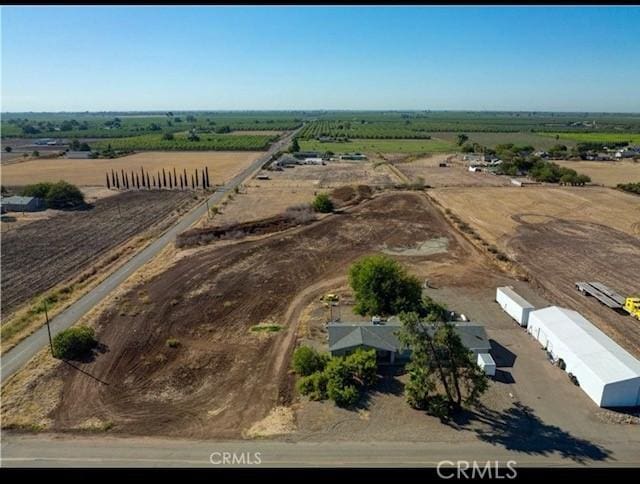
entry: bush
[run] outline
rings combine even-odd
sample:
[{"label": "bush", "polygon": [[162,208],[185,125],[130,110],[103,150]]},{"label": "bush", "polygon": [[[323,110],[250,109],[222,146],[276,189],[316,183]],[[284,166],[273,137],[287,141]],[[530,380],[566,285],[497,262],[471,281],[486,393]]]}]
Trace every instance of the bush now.
[{"label": "bush", "polygon": [[175,338],[170,338],[166,340],[166,343],[167,347],[172,348],[176,348],[180,345],[179,340],[178,340]]},{"label": "bush", "polygon": [[346,361],[351,371],[353,376],[366,386],[371,385],[375,382],[377,374],[377,368],[376,351],[373,349],[366,350],[362,348],[359,348],[347,357]]},{"label": "bush", "polygon": [[332,358],[326,366],[325,372],[327,380],[327,396],[339,406],[346,407],[354,405],[357,401],[359,397],[359,393],[354,383],[350,366],[344,358]]},{"label": "bush", "polygon": [[327,377],[325,373],[319,371],[308,376],[302,377],[298,382],[298,391],[302,394],[307,396],[312,400],[320,401],[327,399]]},{"label": "bush", "polygon": [[316,372],[323,371],[326,365],[328,357],[307,346],[303,346],[296,349],[293,356],[293,363],[292,363],[294,371],[299,375],[304,376],[308,376]]},{"label": "bush", "polygon": [[329,197],[327,193],[318,194],[312,203],[313,208],[318,212],[323,213],[329,213],[333,211],[334,207],[333,203]]},{"label": "bush", "polygon": [[87,355],[91,350],[97,346],[94,330],[85,326],[79,326],[62,331],[53,338],[54,357],[72,360],[81,358]]}]

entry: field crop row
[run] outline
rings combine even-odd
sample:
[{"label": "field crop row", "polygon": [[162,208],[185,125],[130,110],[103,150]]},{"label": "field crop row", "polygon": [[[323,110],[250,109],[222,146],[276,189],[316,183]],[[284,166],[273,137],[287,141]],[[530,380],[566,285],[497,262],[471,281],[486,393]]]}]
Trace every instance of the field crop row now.
[{"label": "field crop row", "polygon": [[278,135],[236,135],[198,134],[199,141],[190,141],[185,133],[176,133],[173,140],[163,139],[163,134],[148,134],[137,136],[111,139],[99,141],[91,144],[91,148],[95,150],[106,150],[109,146],[114,150],[139,150],[204,151],[210,150],[219,151],[260,151],[268,149],[269,145],[278,138]]},{"label": "field crop row", "polygon": [[627,142],[631,144],[640,144],[640,134],[614,132],[602,133],[577,133],[553,132],[551,133],[541,133],[543,136],[556,138],[560,141],[587,142],[600,142],[604,143]]},{"label": "field crop row", "polygon": [[409,154],[430,153],[442,153],[455,151],[456,147],[454,143],[439,139],[403,139],[399,140],[379,139],[354,139],[347,142],[322,142],[315,140],[301,140],[300,145],[301,149],[305,151],[317,151],[322,152],[331,151],[335,153],[348,153],[352,152],[373,153],[405,153]]}]

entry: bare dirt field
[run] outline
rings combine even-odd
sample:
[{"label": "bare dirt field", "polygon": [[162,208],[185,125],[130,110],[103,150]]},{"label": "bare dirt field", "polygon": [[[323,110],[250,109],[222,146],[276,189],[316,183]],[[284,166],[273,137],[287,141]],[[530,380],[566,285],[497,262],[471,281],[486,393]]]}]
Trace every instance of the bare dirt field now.
[{"label": "bare dirt field", "polygon": [[[177,191],[142,191],[123,193],[96,201],[94,208],[85,211],[67,212],[50,211],[42,212],[42,218],[11,228],[11,222],[1,222],[9,226],[2,234],[2,309],[5,316],[23,302],[80,272],[107,251],[154,225],[170,223],[173,217],[190,206],[195,202],[193,193]],[[49,212],[55,212],[54,216],[44,216]]]},{"label": "bare dirt field", "polygon": [[376,165],[370,162],[331,162],[326,165],[305,165],[288,168],[283,171],[263,171],[269,176],[270,180],[259,180],[254,177],[243,186],[239,194],[233,194],[233,200],[219,208],[220,212],[211,220],[202,220],[203,225],[213,224],[217,225],[238,223],[275,216],[292,206],[310,203],[316,194],[323,192],[330,192],[334,189],[348,185],[367,185],[375,188],[395,184],[401,181],[386,165]]},{"label": "bare dirt field", "polygon": [[[50,413],[54,430],[74,429],[90,419],[113,423],[112,431],[139,434],[158,434],[200,437],[239,437],[256,422],[266,417],[274,406],[291,401],[291,376],[288,370],[300,312],[309,302],[345,276],[345,266],[358,256],[387,247],[412,247],[434,237],[449,237],[448,252],[411,259],[413,263],[429,261],[436,273],[448,274],[453,266],[464,272],[464,261],[472,258],[440,214],[422,195],[411,193],[395,193],[382,195],[353,208],[304,227],[257,239],[221,244],[189,251],[167,270],[131,290],[100,316],[97,322],[99,340],[104,345],[102,354],[76,368],[62,367],[58,376],[64,380],[61,403]],[[258,334],[251,331],[252,326],[266,322],[280,324],[284,329],[278,333]],[[167,347],[169,337],[179,340],[178,348]],[[475,280],[470,273],[466,280]]]},{"label": "bare dirt field", "polygon": [[20,186],[42,181],[57,181],[62,179],[79,186],[105,186],[105,172],[113,170],[138,170],[142,167],[152,173],[165,169],[182,168],[187,170],[202,169],[207,166],[209,170],[211,185],[220,184],[236,175],[263,153],[259,152],[142,152],[114,159],[64,159],[36,160],[3,166],[1,172],[3,184]]},{"label": "bare dirt field", "polygon": [[638,293],[640,268],[640,200],[635,196],[604,188],[563,188],[533,187],[527,188],[478,189],[462,191],[445,189],[431,191],[433,197],[477,230],[485,239],[494,242],[509,254],[528,274],[533,285],[552,303],[571,308],[581,313],[634,355],[640,356],[640,328],[633,318],[615,312],[592,299],[582,296],[575,288],[575,282],[586,280],[600,281],[624,295]]},{"label": "bare dirt field", "polygon": [[[454,186],[458,187],[493,186],[506,186],[510,184],[510,180],[506,177],[493,175],[486,172],[469,172],[467,167],[463,162],[456,159],[454,155],[440,154],[424,157],[420,157],[416,159],[409,158],[407,161],[396,160],[393,165],[405,176],[412,182],[416,182],[421,178],[426,185],[433,187],[443,187]],[[444,162],[448,166],[440,168],[439,164]]]},{"label": "bare dirt field", "polygon": [[582,174],[588,175],[591,179],[593,183],[616,187],[619,183],[640,182],[640,163],[629,161],[554,161],[562,166],[573,169]]}]

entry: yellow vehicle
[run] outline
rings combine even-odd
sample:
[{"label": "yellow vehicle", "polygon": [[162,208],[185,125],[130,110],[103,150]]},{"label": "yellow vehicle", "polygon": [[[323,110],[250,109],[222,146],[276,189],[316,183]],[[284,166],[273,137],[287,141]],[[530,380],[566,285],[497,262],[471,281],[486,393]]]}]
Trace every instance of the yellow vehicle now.
[{"label": "yellow vehicle", "polygon": [[627,297],[625,300],[624,309],[640,321],[640,297]]},{"label": "yellow vehicle", "polygon": [[337,302],[339,301],[339,297],[336,294],[332,293],[328,293],[321,297],[321,300],[324,302],[328,303]]}]

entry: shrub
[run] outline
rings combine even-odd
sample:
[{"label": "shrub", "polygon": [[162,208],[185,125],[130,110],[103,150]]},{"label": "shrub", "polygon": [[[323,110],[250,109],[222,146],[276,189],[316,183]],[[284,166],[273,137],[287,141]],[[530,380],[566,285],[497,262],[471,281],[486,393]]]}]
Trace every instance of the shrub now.
[{"label": "shrub", "polygon": [[334,207],[333,203],[329,197],[327,193],[322,193],[317,195],[312,203],[313,208],[318,212],[323,213],[329,213],[333,211]]},{"label": "shrub", "polygon": [[180,344],[179,340],[178,340],[175,338],[170,338],[166,340],[166,346],[170,348],[177,348]]},{"label": "shrub", "polygon": [[327,399],[327,375],[323,372],[316,372],[310,375],[301,378],[298,382],[298,391],[302,394],[307,396],[312,400],[320,401]]},{"label": "shrub", "polygon": [[339,406],[344,407],[353,406],[357,401],[359,397],[359,393],[354,383],[350,366],[344,358],[332,358],[327,365],[325,371],[327,382],[327,396]]},{"label": "shrub", "polygon": [[301,346],[295,350],[293,357],[293,370],[299,375],[304,376],[308,376],[316,372],[324,370],[328,359],[327,355],[321,354],[312,348],[305,346]]},{"label": "shrub", "polygon": [[347,357],[346,360],[347,364],[351,370],[353,376],[366,386],[371,385],[375,382],[377,374],[377,366],[376,353],[374,349],[365,350],[361,347]]},{"label": "shrub", "polygon": [[97,342],[95,338],[95,334],[93,329],[85,326],[78,326],[62,331],[53,338],[53,350],[56,357],[70,360],[79,359],[87,355],[91,350],[97,346]]}]

